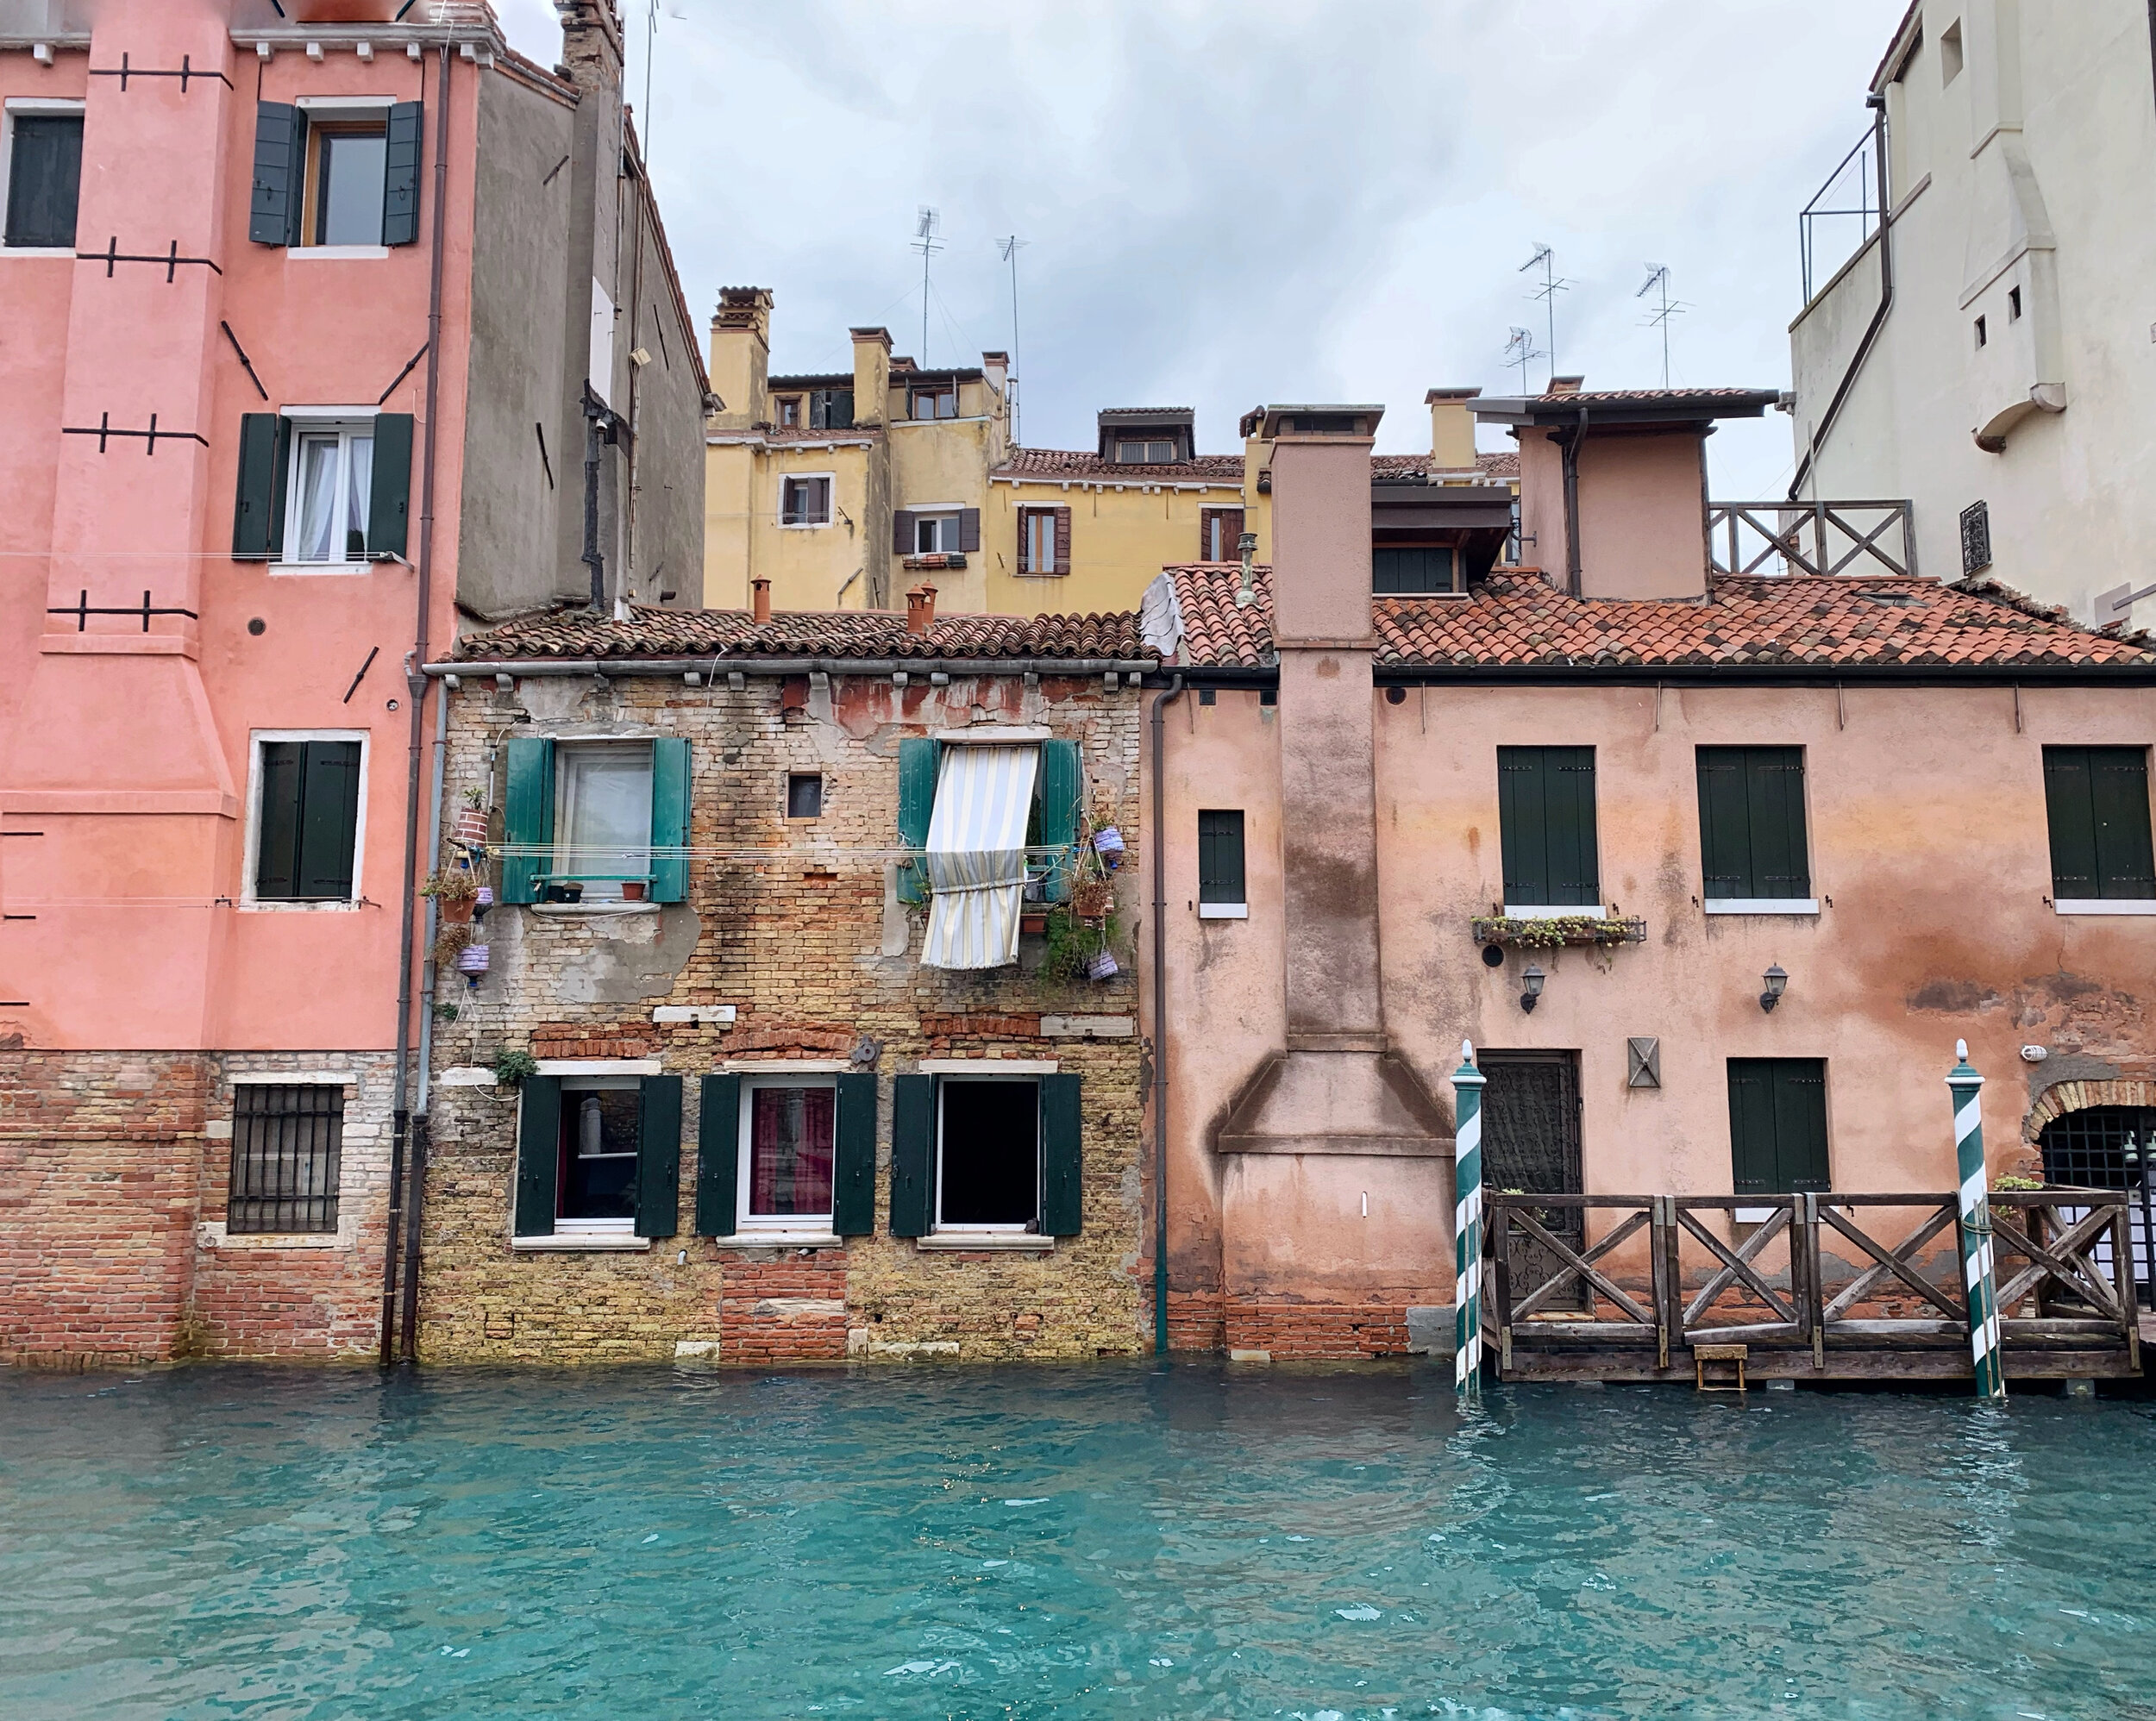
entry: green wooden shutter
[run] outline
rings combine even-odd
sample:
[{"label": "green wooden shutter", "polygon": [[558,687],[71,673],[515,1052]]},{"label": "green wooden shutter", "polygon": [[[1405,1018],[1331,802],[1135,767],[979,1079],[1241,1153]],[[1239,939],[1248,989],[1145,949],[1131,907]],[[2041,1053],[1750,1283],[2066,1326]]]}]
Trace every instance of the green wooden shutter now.
[{"label": "green wooden shutter", "polygon": [[1540,748],[1501,747],[1497,749],[1503,898],[1507,904],[1542,904],[1549,902],[1545,789]]},{"label": "green wooden shutter", "polygon": [[1499,748],[1498,751],[1501,861],[1507,904],[1541,906],[1600,905],[1596,848],[1594,748]]},{"label": "green wooden shutter", "polygon": [[894,1237],[918,1237],[930,1233],[933,1213],[936,1081],[931,1075],[899,1075],[893,1080],[893,1114],[889,1230]]},{"label": "green wooden shutter", "polygon": [[1702,858],[1702,895],[1708,901],[1739,899],[1755,895],[1743,748],[1702,746],[1695,755]]},{"label": "green wooden shutter", "polygon": [[503,857],[502,900],[511,904],[536,902],[538,879],[552,867],[549,848],[553,842],[555,778],[554,741],[545,737],[517,737],[509,742],[505,818],[505,845],[512,851]]},{"label": "green wooden shutter", "polygon": [[556,1213],[561,1142],[561,1080],[555,1077],[529,1076],[521,1084],[513,1230],[517,1236],[538,1236],[553,1235]]},{"label": "green wooden shutter", "polygon": [[[900,843],[915,851],[924,850],[932,815],[940,761],[941,743],[933,738],[910,737],[902,739],[899,745],[898,829]],[[911,904],[926,901],[928,892],[925,869],[918,860],[900,862],[898,892],[901,900]]]},{"label": "green wooden shutter", "polygon": [[232,554],[236,559],[272,558],[277,554],[276,531],[282,515],[278,503],[283,488],[285,444],[283,417],[276,413],[243,414],[241,427]]},{"label": "green wooden shutter", "polygon": [[2146,754],[2141,748],[2106,747],[2089,748],[2089,777],[2097,868],[2098,896],[2107,899],[2140,899],[2156,897],[2156,861],[2153,861]]},{"label": "green wooden shutter", "polygon": [[1082,1217],[1082,1121],[1081,1104],[1081,1075],[1058,1073],[1039,1078],[1042,1165],[1041,1230],[1052,1236],[1074,1236],[1081,1234]]},{"label": "green wooden shutter", "polygon": [[1745,748],[1745,785],[1752,867],[1749,896],[1769,899],[1795,899],[1810,897],[1805,816],[1802,748],[1774,747]]},{"label": "green wooden shutter", "polygon": [[840,1236],[871,1236],[874,1232],[877,1079],[873,1073],[843,1073],[837,1078],[836,1120],[832,1230]]},{"label": "green wooden shutter", "polygon": [[1783,1059],[1772,1061],[1774,1124],[1777,1175],[1774,1187],[1777,1193],[1801,1191],[1825,1192],[1830,1188],[1824,1094],[1826,1069],[1822,1060]]},{"label": "green wooden shutter", "polygon": [[392,104],[387,117],[383,243],[391,247],[416,244],[418,235],[423,106],[418,103]]},{"label": "green wooden shutter", "polygon": [[1246,901],[1244,860],[1244,814],[1239,810],[1200,810],[1199,814],[1200,865],[1200,899],[1201,903],[1242,904]]},{"label": "green wooden shutter", "polygon": [[679,1230],[679,1193],[683,1080],[678,1075],[660,1074],[642,1078],[635,1231],[638,1237],[673,1237]]},{"label": "green wooden shutter", "polygon": [[1077,742],[1053,738],[1041,744],[1039,765],[1039,843],[1043,848],[1057,849],[1048,885],[1047,898],[1053,902],[1067,900],[1076,874],[1077,857],[1076,845],[1082,792],[1082,766]]},{"label": "green wooden shutter", "polygon": [[1733,1192],[1739,1195],[1763,1195],[1775,1192],[1778,1176],[1775,1141],[1775,1115],[1771,1059],[1730,1059],[1727,1067],[1733,1169]]},{"label": "green wooden shutter", "polygon": [[2055,899],[2093,899],[2098,895],[2098,873],[2094,810],[2088,748],[2045,748],[2044,773],[2053,891]]},{"label": "green wooden shutter", "polygon": [[304,786],[304,743],[291,742],[264,742],[260,752],[255,893],[259,899],[286,899],[298,895],[300,871],[300,829]]},{"label": "green wooden shutter", "polygon": [[736,1211],[739,1182],[739,1130],[742,1082],[739,1074],[708,1074],[702,1078],[699,1114],[695,1228],[697,1236],[730,1236],[738,1230]]},{"label": "green wooden shutter", "polygon": [[690,832],[691,763],[690,742],[683,736],[655,737],[652,790],[650,900],[665,904],[686,900],[689,868],[687,849]]},{"label": "green wooden shutter", "polygon": [[358,800],[360,785],[360,744],[357,742],[315,741],[303,743],[298,848],[298,895],[306,898],[349,900],[352,892]]},{"label": "green wooden shutter", "polygon": [[281,247],[296,243],[304,172],[304,122],[298,108],[287,104],[258,101],[255,149],[250,206],[250,241]]},{"label": "green wooden shutter", "polygon": [[408,543],[408,522],[414,436],[414,418],[409,414],[379,414],[374,422],[371,491],[366,549],[370,556],[405,555]]},{"label": "green wooden shutter", "polygon": [[1600,897],[1596,848],[1595,754],[1593,748],[1551,748],[1544,749],[1549,823],[1551,904],[1573,906],[1600,905]]}]

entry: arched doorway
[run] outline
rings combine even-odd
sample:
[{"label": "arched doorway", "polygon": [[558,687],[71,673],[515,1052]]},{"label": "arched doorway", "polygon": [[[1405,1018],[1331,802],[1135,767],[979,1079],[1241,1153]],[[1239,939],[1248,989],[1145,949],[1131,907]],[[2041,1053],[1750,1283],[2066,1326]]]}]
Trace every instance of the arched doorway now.
[{"label": "arched doorway", "polygon": [[[2037,1138],[2046,1183],[2089,1188],[2130,1190],[2134,1195],[2129,1211],[2135,1277],[2145,1302],[2150,1301],[2156,1274],[2152,1273],[2152,1233],[2156,1231],[2156,1190],[2150,1186],[2156,1174],[2156,1106],[2100,1103],[2059,1113],[2041,1124]],[[2096,1253],[2098,1261],[2108,1267],[2111,1254],[2107,1244]]]}]

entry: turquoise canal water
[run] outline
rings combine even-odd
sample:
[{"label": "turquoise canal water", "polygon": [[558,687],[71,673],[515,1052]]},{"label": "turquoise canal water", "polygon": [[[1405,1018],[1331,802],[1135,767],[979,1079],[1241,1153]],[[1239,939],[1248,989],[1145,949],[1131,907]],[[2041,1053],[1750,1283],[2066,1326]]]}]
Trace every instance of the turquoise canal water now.
[{"label": "turquoise canal water", "polygon": [[1669,1389],[1504,1388],[1463,1416],[1445,1377],[1428,1369],[1257,1373],[1181,1363],[1031,1370],[883,1369],[765,1375],[659,1370],[405,1376],[196,1367],[135,1377],[0,1377],[0,1717],[2153,1717],[2156,1707],[2156,1405],[2028,1396],[1993,1410],[1956,1398],[1764,1393],[1709,1399]]}]

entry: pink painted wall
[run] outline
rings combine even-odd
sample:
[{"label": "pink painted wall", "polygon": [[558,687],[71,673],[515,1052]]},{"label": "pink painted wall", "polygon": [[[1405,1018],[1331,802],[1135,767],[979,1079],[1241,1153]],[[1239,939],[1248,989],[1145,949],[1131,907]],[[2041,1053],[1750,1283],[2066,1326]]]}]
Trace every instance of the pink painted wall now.
[{"label": "pink painted wall", "polygon": [[1591,431],[1580,454],[1578,483],[1582,544],[1582,594],[1595,598],[1668,598],[1701,596],[1706,589],[1704,438],[1687,429],[1647,434]]}]

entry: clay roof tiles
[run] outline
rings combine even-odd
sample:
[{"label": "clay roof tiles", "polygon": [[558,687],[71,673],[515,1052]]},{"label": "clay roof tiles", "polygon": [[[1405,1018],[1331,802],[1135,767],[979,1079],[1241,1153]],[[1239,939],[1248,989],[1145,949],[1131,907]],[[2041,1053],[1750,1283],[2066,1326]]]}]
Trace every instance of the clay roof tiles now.
[{"label": "clay roof tiles", "polygon": [[576,609],[526,618],[461,638],[454,656],[462,661],[519,659],[620,660],[681,658],[1046,659],[1134,660],[1155,656],[1140,635],[1136,614],[1019,616],[958,615],[938,617],[924,637],[911,634],[900,611],[780,612],[760,627],[747,610],[677,610],[632,604],[626,623]]}]

